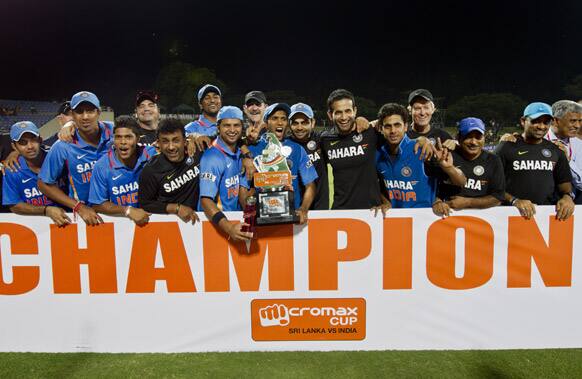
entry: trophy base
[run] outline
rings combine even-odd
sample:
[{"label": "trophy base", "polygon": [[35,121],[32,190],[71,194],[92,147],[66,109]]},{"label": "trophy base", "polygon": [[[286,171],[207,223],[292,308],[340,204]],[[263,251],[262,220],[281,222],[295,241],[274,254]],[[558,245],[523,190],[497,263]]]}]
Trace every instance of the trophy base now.
[{"label": "trophy base", "polygon": [[260,192],[258,194],[258,202],[256,224],[257,226],[282,224],[299,223],[299,217],[295,214],[294,201],[294,192],[287,190],[280,191]]}]

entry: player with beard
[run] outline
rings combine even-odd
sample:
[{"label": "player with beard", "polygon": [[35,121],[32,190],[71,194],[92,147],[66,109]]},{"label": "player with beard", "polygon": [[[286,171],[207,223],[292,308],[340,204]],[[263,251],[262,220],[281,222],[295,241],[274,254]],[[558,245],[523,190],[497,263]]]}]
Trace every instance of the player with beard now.
[{"label": "player with beard", "polygon": [[260,91],[251,91],[245,95],[245,102],[243,106],[243,110],[246,117],[245,128],[245,135],[243,138],[243,144],[250,145],[256,144],[261,135],[267,127],[263,119],[264,113],[268,105],[266,97],[264,93]]},{"label": "player with beard", "polygon": [[[535,213],[535,205],[556,205],[556,219],[565,220],[573,214],[575,206],[573,200],[575,196],[572,192],[572,178],[566,155],[553,143],[544,138],[553,122],[552,109],[548,104],[537,102],[528,105],[525,109],[520,122],[525,132],[514,142],[500,142],[495,151],[503,164],[506,183],[505,201],[517,208],[522,216],[529,220]],[[555,198],[556,193],[559,193],[559,199]]]},{"label": "player with beard", "polygon": [[[305,151],[302,146],[285,137],[286,131],[289,124],[288,120],[291,109],[286,103],[276,103],[269,106],[265,111],[264,120],[267,124],[268,131],[274,134],[281,143],[283,153],[286,157],[292,177],[292,183],[294,194],[294,203],[296,212],[300,219],[300,224],[306,223],[308,218],[308,212],[315,196],[316,192],[315,180],[317,179],[317,173]],[[249,150],[253,157],[262,155],[263,150],[267,147],[268,142],[264,134],[256,145],[249,146]],[[302,193],[299,180],[306,190]]]},{"label": "player with beard", "polygon": [[304,148],[317,173],[318,177],[316,181],[316,194],[310,209],[315,210],[325,210],[329,209],[329,192],[327,166],[321,148],[321,138],[320,134],[314,130],[315,126],[314,112],[308,104],[298,103],[291,106],[290,123],[291,134],[289,138],[300,145]]},{"label": "player with beard", "polygon": [[410,139],[416,139],[420,137],[424,137],[431,141],[434,145],[439,138],[444,144],[446,140],[451,140],[451,137],[445,130],[432,127],[430,123],[436,110],[433,95],[427,89],[416,89],[409,94],[408,101],[408,109],[411,115],[412,123],[408,129],[407,134]]},{"label": "player with beard", "polygon": [[389,202],[381,196],[376,170],[375,157],[378,140],[375,129],[369,128],[359,133],[356,127],[357,108],[353,94],[345,89],[337,89],[330,94],[327,101],[328,111],[328,116],[335,126],[334,131],[322,133],[321,146],[327,162],[331,166],[333,178],[333,188],[331,182],[329,191],[333,193],[333,203],[330,209],[369,209],[381,207],[384,213],[390,206]]},{"label": "player with beard", "polygon": [[138,143],[146,145],[152,145],[155,143],[157,136],[157,130],[160,118],[160,111],[158,106],[159,100],[159,95],[155,92],[151,90],[146,90],[137,92],[135,104],[135,114],[139,124],[138,133]]},{"label": "player with beard", "polygon": [[143,168],[148,160],[156,154],[156,149],[152,146],[138,146],[138,140],[140,133],[138,122],[132,117],[121,116],[116,119],[114,129],[114,148],[98,160],[93,170],[89,195],[89,202],[97,212],[107,215],[125,217],[129,218],[139,226],[145,225],[149,220],[149,214],[142,209],[138,208],[138,180]]},{"label": "player with beard", "polygon": [[198,91],[197,97],[201,111],[199,119],[186,125],[185,128],[187,135],[203,135],[211,137],[215,137],[217,134],[217,128],[216,119],[218,112],[222,105],[221,92],[218,87],[210,84],[207,84]]},{"label": "player with beard", "polygon": [[436,201],[433,205],[433,210],[437,215],[445,217],[450,215],[451,209],[458,210],[470,208],[482,209],[500,205],[504,199],[505,189],[505,179],[503,173],[503,167],[498,157],[482,149],[485,143],[485,125],[481,119],[469,117],[460,121],[457,138],[460,146],[452,154],[455,166],[459,168],[467,178],[467,182],[464,187],[453,186],[445,182],[439,182]]},{"label": "player with beard", "polygon": [[[113,127],[111,123],[99,121],[100,111],[100,102],[96,95],[86,90],[75,94],[71,100],[71,104],[73,119],[76,125],[71,143],[57,141],[49,151],[40,171],[38,184],[41,191],[53,201],[73,210],[74,215],[78,214],[87,225],[96,225],[102,223],[102,219],[93,208],[87,206],[90,186],[90,180],[95,163],[100,157],[106,154],[112,144]],[[69,172],[69,189],[67,196],[59,186],[58,182],[65,169]]]},{"label": "player with beard", "polygon": [[[8,206],[11,212],[22,215],[44,215],[49,217],[59,226],[68,225],[71,221],[63,209],[59,207],[39,190],[37,185],[38,177],[42,164],[46,156],[46,152],[41,145],[42,141],[39,130],[32,122],[23,121],[12,125],[10,133],[13,149],[19,153],[18,159],[20,166],[19,171],[7,171],[3,177],[3,190],[2,199],[3,205]],[[64,188],[64,181],[61,177],[58,184]]]},{"label": "player with beard", "polygon": [[208,219],[235,241],[249,241],[254,234],[240,231],[245,224],[229,222],[222,211],[238,211],[242,210],[239,200],[239,186],[249,187],[241,172],[242,164],[238,143],[242,135],[243,125],[243,113],[239,108],[232,106],[224,106],[219,112],[217,118],[219,135],[211,147],[203,155],[201,159],[200,190],[200,204],[199,209],[203,209]]},{"label": "player with beard", "polygon": [[186,140],[184,128],[178,119],[166,119],[160,122],[157,133],[158,147],[161,153],[154,157],[145,165],[140,176],[138,197],[141,208],[151,213],[168,214],[176,214],[182,221],[195,223],[199,218],[194,210],[197,206],[199,195],[199,171],[200,153],[196,153],[192,156],[186,156]]}]

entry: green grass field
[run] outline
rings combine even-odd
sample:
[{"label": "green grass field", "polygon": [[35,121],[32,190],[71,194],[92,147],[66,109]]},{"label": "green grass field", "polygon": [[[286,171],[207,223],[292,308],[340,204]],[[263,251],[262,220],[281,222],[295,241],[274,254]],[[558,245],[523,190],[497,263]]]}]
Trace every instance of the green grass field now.
[{"label": "green grass field", "polygon": [[0,353],[0,378],[154,378],[162,377],[175,378],[198,377],[223,378],[247,377],[260,378],[373,378],[380,377],[413,378],[571,378],[582,377],[582,349],[555,349],[549,350],[439,351],[402,352],[398,351],[353,352],[294,352],[272,353],[214,353],[192,354],[99,354],[93,353],[59,354]]}]

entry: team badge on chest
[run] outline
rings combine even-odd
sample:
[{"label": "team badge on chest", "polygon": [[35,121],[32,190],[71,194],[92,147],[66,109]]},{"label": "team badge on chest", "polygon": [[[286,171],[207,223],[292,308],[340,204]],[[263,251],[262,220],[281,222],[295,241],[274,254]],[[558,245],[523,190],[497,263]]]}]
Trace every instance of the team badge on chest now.
[{"label": "team badge on chest", "polygon": [[358,133],[353,136],[353,141],[356,143],[360,143],[363,139],[363,138],[362,134]]},{"label": "team badge on chest", "polygon": [[312,140],[307,143],[307,148],[312,151],[316,149],[317,145],[318,144],[314,141]]},{"label": "team badge on chest", "polygon": [[546,149],[543,149],[541,152],[543,156],[547,158],[551,157],[552,154],[550,150]]},{"label": "team badge on chest", "polygon": [[474,167],[473,172],[476,176],[480,176],[484,174],[484,167],[480,165],[478,165]]},{"label": "team badge on chest", "polygon": [[401,169],[401,175],[405,177],[410,177],[412,173],[411,167],[405,166]]}]

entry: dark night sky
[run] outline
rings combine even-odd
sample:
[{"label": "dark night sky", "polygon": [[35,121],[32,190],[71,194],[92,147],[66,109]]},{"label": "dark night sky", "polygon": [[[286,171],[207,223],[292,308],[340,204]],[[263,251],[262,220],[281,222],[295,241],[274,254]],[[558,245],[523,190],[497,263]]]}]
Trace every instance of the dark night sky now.
[{"label": "dark night sky", "polygon": [[77,1],[3,0],[0,33],[2,46],[0,98],[49,100],[67,98],[79,89],[96,91],[104,103],[123,107],[138,89],[151,87],[173,41],[186,45],[183,60],[198,66],[211,68],[228,86],[232,93],[243,93],[251,89],[292,89],[299,95],[322,100],[334,88],[343,87],[380,102],[402,99],[401,93],[417,87],[427,87],[446,102],[477,92],[513,92],[528,101],[538,100],[552,101],[563,95],[562,88],[575,74],[582,74],[582,1],[487,1],[479,2],[457,1],[354,1],[349,3],[308,1],[172,1],[160,2],[127,0]]}]

